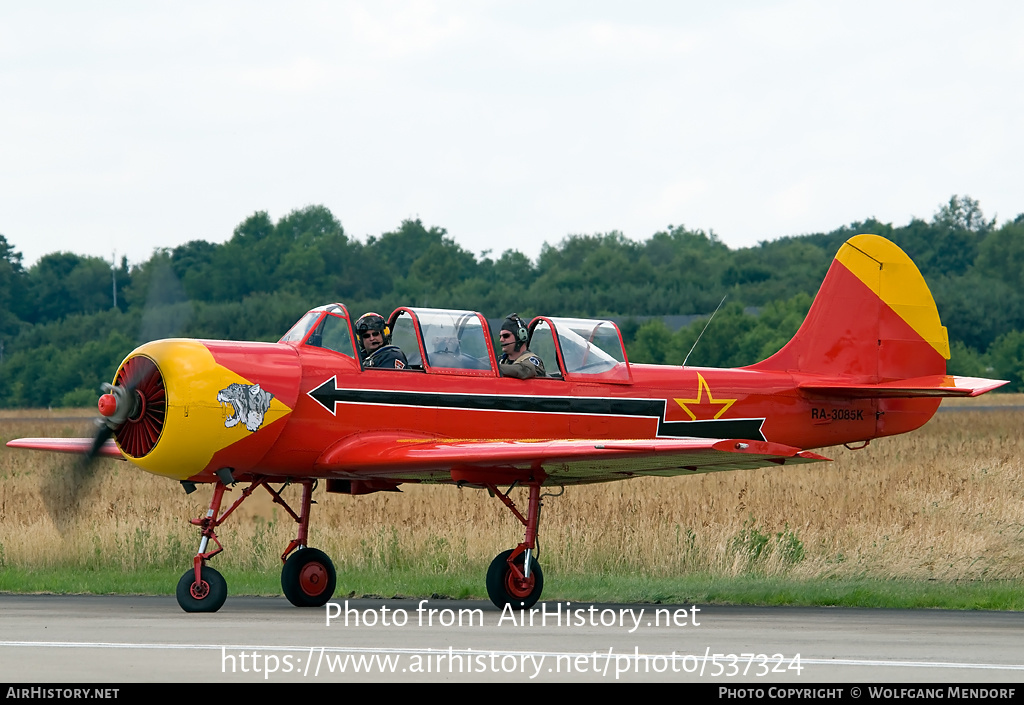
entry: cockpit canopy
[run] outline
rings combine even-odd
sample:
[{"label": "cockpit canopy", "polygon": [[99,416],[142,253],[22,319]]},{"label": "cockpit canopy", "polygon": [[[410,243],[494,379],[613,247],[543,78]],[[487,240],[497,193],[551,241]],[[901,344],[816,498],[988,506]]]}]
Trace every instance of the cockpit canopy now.
[{"label": "cockpit canopy", "polygon": [[[402,349],[408,360],[407,370],[441,374],[490,377],[498,376],[497,348],[486,319],[479,313],[471,311],[409,307],[399,307],[388,319],[393,344]],[[612,321],[540,316],[531,320],[529,349],[545,361],[549,378],[630,384],[632,377],[619,330]],[[331,350],[351,358],[358,359],[348,310],[341,304],[329,304],[308,311],[279,341]]]},{"label": "cockpit canopy", "polygon": [[628,383],[632,380],[620,332],[612,321],[569,318],[537,317],[531,323],[530,349],[546,360],[558,359],[560,371],[568,379]]},{"label": "cockpit canopy", "polygon": [[412,367],[420,366],[433,371],[492,375],[496,370],[496,360],[486,320],[479,313],[468,311],[402,307],[396,310],[390,318],[390,325],[393,332],[392,342],[404,350]]}]

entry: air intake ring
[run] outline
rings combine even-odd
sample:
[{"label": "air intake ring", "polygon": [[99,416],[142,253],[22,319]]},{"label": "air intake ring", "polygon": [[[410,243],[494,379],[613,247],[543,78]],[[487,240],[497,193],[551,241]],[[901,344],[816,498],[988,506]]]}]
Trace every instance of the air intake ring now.
[{"label": "air intake ring", "polygon": [[114,434],[118,445],[124,453],[135,458],[143,457],[152,451],[158,441],[164,426],[166,413],[166,390],[163,378],[154,362],[147,357],[140,355],[136,355],[125,362],[119,371],[114,384],[128,388],[135,398],[132,410],[125,422],[119,426]]}]

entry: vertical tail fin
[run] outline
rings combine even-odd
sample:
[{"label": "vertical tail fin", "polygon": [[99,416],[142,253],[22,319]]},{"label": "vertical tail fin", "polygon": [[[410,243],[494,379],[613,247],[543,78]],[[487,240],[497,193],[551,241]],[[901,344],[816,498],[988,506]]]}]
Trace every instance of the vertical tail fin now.
[{"label": "vertical tail fin", "polygon": [[802,379],[799,386],[803,391],[842,397],[911,398],[953,396],[976,396],[1004,385],[1005,381],[946,375],[946,361],[950,356],[947,329],[941,325],[934,299],[918,268],[899,247],[879,235],[863,234],[849,239],[839,250],[805,320],[794,337],[781,351],[750,369],[786,371],[816,376]]},{"label": "vertical tail fin", "polygon": [[1003,385],[1004,381],[951,376],[946,374],[946,361],[950,356],[947,331],[941,324],[934,299],[916,265],[899,247],[882,237],[868,234],[852,237],[840,248],[804,321],[793,339],[776,354],[751,368],[792,372],[800,391],[815,398],[854,404],[859,399],[870,399],[875,419],[874,437],[898,434],[920,427],[936,412],[942,396],[976,396]]},{"label": "vertical tail fin", "polygon": [[866,234],[850,238],[838,252],[804,322],[792,340],[777,353],[752,368],[810,373],[847,378],[860,384],[876,384],[888,381],[946,374],[945,364],[950,354],[946,328],[942,326],[932,295],[917,267],[899,247],[881,236]]}]

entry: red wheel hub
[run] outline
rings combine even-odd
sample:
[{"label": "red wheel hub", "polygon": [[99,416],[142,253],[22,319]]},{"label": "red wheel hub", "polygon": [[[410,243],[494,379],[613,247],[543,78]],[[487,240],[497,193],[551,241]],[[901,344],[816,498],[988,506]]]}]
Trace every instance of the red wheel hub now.
[{"label": "red wheel hub", "polygon": [[535,578],[533,574],[528,578],[520,578],[511,568],[506,574],[506,588],[509,595],[519,598],[527,598],[532,592],[535,585]]},{"label": "red wheel hub", "polygon": [[190,588],[190,593],[193,598],[197,600],[205,599],[210,594],[210,585],[204,580],[199,583],[193,582]]},{"label": "red wheel hub", "polygon": [[299,583],[300,587],[305,594],[311,597],[315,597],[321,594],[326,588],[328,584],[328,574],[326,569],[320,562],[312,562],[305,565],[299,573]]}]

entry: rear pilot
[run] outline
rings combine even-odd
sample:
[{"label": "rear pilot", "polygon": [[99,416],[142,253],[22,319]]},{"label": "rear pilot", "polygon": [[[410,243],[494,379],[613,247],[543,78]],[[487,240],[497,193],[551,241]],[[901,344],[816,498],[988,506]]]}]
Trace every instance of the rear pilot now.
[{"label": "rear pilot", "polygon": [[544,365],[541,359],[527,348],[529,333],[527,326],[515,312],[506,317],[502,325],[499,336],[499,340],[503,354],[499,361],[499,370],[502,376],[513,377],[521,379],[527,379],[546,376]]}]

